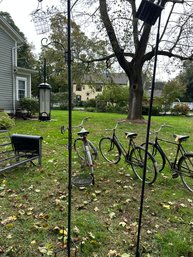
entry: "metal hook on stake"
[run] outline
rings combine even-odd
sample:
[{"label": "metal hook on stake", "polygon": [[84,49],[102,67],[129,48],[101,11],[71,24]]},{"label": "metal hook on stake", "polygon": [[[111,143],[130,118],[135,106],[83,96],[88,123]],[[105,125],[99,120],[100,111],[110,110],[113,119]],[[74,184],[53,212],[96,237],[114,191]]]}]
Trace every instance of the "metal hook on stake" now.
[{"label": "metal hook on stake", "polygon": [[[71,203],[72,194],[72,80],[71,61],[72,61],[71,54],[71,0],[67,0],[67,27],[68,47],[67,54],[68,74],[68,95],[69,95],[68,99],[69,109],[68,114],[69,112],[68,122],[69,126],[68,127],[68,143],[69,147],[68,152],[68,224],[67,245],[67,256],[70,257],[71,255],[71,208],[72,202]],[[46,45],[44,46],[48,46],[51,42],[49,43],[48,44],[46,40]],[[37,0],[40,1],[44,1],[42,0]],[[42,43],[44,39],[43,38]]]}]

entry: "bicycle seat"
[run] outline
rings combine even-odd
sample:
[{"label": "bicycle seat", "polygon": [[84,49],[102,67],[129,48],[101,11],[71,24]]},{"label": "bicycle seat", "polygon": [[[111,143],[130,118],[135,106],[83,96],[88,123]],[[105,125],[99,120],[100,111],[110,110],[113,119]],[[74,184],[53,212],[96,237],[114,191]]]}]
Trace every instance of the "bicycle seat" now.
[{"label": "bicycle seat", "polygon": [[80,136],[85,136],[89,134],[89,131],[88,131],[83,128],[82,128],[80,132],[76,133]]},{"label": "bicycle seat", "polygon": [[137,135],[137,133],[129,132],[125,132],[126,138],[135,138]]},{"label": "bicycle seat", "polygon": [[178,135],[174,134],[173,136],[174,136],[176,142],[178,142],[187,141],[185,140],[189,138],[189,136],[185,135]]}]

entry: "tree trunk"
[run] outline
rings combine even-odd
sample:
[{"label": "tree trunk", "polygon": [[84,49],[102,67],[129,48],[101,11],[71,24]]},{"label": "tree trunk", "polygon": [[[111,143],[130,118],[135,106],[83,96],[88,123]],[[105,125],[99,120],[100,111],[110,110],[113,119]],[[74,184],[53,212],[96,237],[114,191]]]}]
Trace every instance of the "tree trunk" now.
[{"label": "tree trunk", "polygon": [[134,65],[132,69],[132,72],[129,73],[129,85],[130,83],[129,90],[129,104],[128,117],[126,117],[130,120],[134,120],[143,119],[142,112],[142,108],[143,92],[142,73],[142,69]]}]

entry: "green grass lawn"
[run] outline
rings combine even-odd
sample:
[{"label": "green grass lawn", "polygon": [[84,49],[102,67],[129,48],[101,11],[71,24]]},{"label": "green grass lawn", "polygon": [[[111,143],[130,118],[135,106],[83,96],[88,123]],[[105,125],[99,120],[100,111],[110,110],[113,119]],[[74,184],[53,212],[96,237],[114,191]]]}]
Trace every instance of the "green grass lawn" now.
[{"label": "green grass lawn", "polygon": [[[48,122],[40,122],[36,120],[16,120],[16,126],[11,129],[11,133],[33,134],[43,136],[43,163],[41,168],[35,167],[29,164],[0,175],[0,207],[1,211],[0,222],[0,256],[23,257],[54,256],[67,256],[65,248],[66,244],[67,217],[68,207],[68,134],[60,134],[60,126],[68,124],[68,113],[64,111],[52,111],[52,120]],[[84,188],[72,187],[72,233],[73,243],[72,248],[77,247],[77,256],[96,257],[135,256],[140,201],[141,189],[141,182],[136,179],[130,167],[122,159],[118,165],[110,165],[104,161],[100,153],[95,168],[96,185]],[[186,257],[193,256],[193,194],[185,189],[179,178],[172,180],[170,170],[167,166],[151,187],[146,186],[141,235],[141,256],[152,257]],[[89,138],[97,147],[101,137],[111,133],[104,128],[112,128],[118,120],[126,119],[125,115],[104,113],[89,113],[78,111],[73,113],[73,124],[77,126],[84,117],[91,116],[90,120],[85,124],[85,128],[90,131]],[[173,141],[173,133],[190,135],[190,139],[184,144],[189,151],[193,150],[193,118],[189,117],[152,117],[152,129],[156,129],[165,122],[173,127],[164,128],[159,135]],[[138,132],[137,142],[140,144],[145,141],[146,133],[146,124],[132,124],[128,122],[121,124],[116,132],[126,147],[125,131]],[[73,151],[72,162],[72,175],[77,174],[81,170],[76,156]],[[173,156],[174,149],[165,145],[168,156]],[[78,130],[73,130],[74,139]]]}]

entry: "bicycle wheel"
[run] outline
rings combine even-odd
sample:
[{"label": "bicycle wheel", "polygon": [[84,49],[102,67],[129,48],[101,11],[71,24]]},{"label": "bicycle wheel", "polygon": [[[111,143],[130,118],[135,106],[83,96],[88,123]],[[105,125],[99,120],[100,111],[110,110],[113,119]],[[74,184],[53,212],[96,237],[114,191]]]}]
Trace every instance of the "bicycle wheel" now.
[{"label": "bicycle wheel", "polygon": [[[157,171],[160,172],[164,169],[166,162],[165,157],[164,157],[162,152],[160,150],[155,144],[156,143],[150,142],[148,144],[148,152],[153,156],[157,163]],[[145,149],[146,142],[145,144],[144,142],[141,146]]]},{"label": "bicycle wheel", "polygon": [[[84,146],[82,138],[77,138],[76,140],[75,138],[74,145],[74,149],[76,152],[78,156],[81,161],[85,161],[87,160],[85,150],[85,146]],[[98,155],[97,150],[93,143],[91,141],[87,140],[88,145],[91,156],[91,157],[93,161],[96,160],[96,159]]]},{"label": "bicycle wheel", "polygon": [[112,138],[108,137],[105,137],[101,139],[99,143],[99,149],[104,159],[110,163],[117,164],[120,160],[121,156],[121,152],[120,151],[115,143]]},{"label": "bicycle wheel", "polygon": [[178,165],[178,168],[181,179],[184,185],[189,191],[193,192],[193,154],[189,153],[191,154],[186,154],[180,158]]},{"label": "bicycle wheel", "polygon": [[[143,181],[144,167],[145,156],[145,152],[144,148],[140,147],[134,147],[136,148],[132,149],[129,159],[129,162],[135,175],[142,181]],[[148,152],[147,154],[146,173],[145,183],[149,184],[149,185],[153,183],[156,179],[157,175],[156,162],[153,156]]]}]

